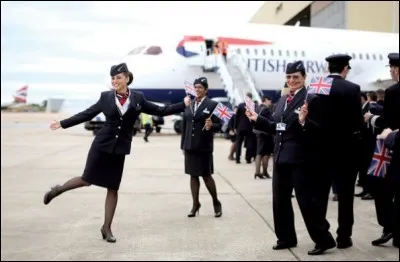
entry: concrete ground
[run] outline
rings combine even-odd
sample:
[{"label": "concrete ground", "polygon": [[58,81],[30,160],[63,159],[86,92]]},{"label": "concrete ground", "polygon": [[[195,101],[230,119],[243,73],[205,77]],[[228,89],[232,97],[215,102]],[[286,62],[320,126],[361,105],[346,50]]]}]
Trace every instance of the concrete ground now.
[{"label": "concrete ground", "polygon": [[[390,241],[387,245],[380,247],[371,246],[370,241],[381,235],[381,229],[377,224],[373,201],[355,200],[355,221],[353,237],[354,247],[345,250],[331,249],[325,255],[310,257],[306,252],[314,247],[306,231],[295,197],[293,203],[295,211],[298,247],[279,251],[271,250],[276,240],[273,228],[271,180],[253,180],[253,165],[244,164],[238,165],[226,159],[230,141],[216,138],[214,155],[216,184],[223,207],[223,217],[214,219],[211,198],[202,182],[200,200],[202,204],[199,217],[188,219],[187,214],[191,207],[191,199],[188,176],[183,173],[183,155],[179,148],[180,136],[153,135],[146,144],[141,135],[134,137],[131,155],[127,156],[124,174],[120,190],[119,201],[112,229],[118,243],[107,243],[101,239],[100,228],[103,222],[105,190],[94,186],[68,192],[56,199],[47,206],[43,205],[43,195],[50,187],[82,174],[88,150],[94,136],[79,126],[66,130],[50,131],[48,124],[61,116],[24,114],[1,114],[1,260],[319,260],[323,261],[344,260],[399,260],[399,254]],[[335,235],[337,224],[337,202],[330,201],[328,213],[331,231]]]}]

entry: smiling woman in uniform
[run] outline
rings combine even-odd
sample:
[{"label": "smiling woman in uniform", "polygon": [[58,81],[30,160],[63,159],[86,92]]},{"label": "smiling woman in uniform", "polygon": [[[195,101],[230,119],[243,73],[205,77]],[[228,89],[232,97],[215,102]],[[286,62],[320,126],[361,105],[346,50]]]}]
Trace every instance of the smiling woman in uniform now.
[{"label": "smiling woman in uniform", "polygon": [[218,103],[212,100],[207,97],[208,83],[206,77],[200,77],[194,81],[194,85],[197,95],[196,99],[185,111],[183,117],[183,127],[181,147],[185,154],[185,173],[190,175],[190,184],[193,202],[192,209],[187,217],[194,217],[201,207],[199,200],[200,181],[198,177],[202,177],[209,192],[212,197],[215,215],[216,218],[222,216],[222,207],[217,195],[217,191],[214,179],[211,177],[214,171],[213,160],[213,149],[214,133],[220,131],[222,126],[220,119],[212,114]]},{"label": "smiling woman in uniform", "polygon": [[62,121],[57,121],[51,124],[51,129],[54,130],[61,128],[65,129],[82,123],[90,120],[102,112],[107,117],[104,125],[98,132],[92,144],[88,154],[85,168],[82,176],[72,178],[63,185],[59,185],[53,188],[44,195],[44,204],[47,205],[53,199],[66,191],[85,186],[96,185],[102,187],[107,188],[107,193],[105,205],[105,219],[101,230],[102,238],[109,242],[116,242],[111,230],[111,225],[117,204],[119,189],[124,167],[125,155],[130,154],[134,122],[142,112],[152,115],[164,116],[182,112],[190,103],[190,97],[185,97],[183,102],[164,107],[160,107],[146,100],[143,93],[129,90],[128,86],[133,82],[133,75],[128,69],[126,64],[122,63],[111,67],[110,73],[114,90],[102,92],[98,101],[88,109]]}]

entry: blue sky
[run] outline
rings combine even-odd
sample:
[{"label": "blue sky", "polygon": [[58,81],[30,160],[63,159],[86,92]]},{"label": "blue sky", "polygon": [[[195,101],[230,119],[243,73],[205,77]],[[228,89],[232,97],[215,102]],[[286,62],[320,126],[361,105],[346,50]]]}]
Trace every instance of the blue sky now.
[{"label": "blue sky", "polygon": [[1,103],[10,102],[16,89],[26,84],[29,86],[28,97],[28,103],[41,102],[49,97],[80,98],[84,99],[97,97],[100,91],[106,89],[106,84],[109,80],[108,72],[111,65],[122,62],[123,57],[134,47],[156,37],[167,30],[193,26],[211,26],[222,21],[233,27],[235,23],[246,23],[264,1],[236,2],[224,3],[216,1],[212,2],[116,2],[13,2],[1,1]]}]

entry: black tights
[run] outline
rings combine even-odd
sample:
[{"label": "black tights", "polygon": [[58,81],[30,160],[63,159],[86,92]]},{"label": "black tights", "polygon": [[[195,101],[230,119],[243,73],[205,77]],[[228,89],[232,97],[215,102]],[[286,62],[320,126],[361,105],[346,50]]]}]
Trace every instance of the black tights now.
[{"label": "black tights", "polygon": [[261,164],[263,168],[263,172],[267,172],[269,159],[269,155],[263,155],[265,156],[259,155],[258,156],[257,154],[255,163],[256,169],[256,174],[261,174]]},{"label": "black tights", "polygon": [[[103,227],[106,232],[107,233],[112,234],[111,231],[111,226],[112,222],[115,212],[118,200],[118,190],[108,189],[107,188],[107,193],[105,203],[105,215]],[[59,195],[67,191],[86,186],[92,185],[88,183],[83,180],[82,177],[74,177],[61,186],[57,189],[57,195]]]},{"label": "black tights", "polygon": [[[200,204],[199,199],[200,182],[199,177],[195,176],[191,176],[190,183],[191,190],[193,201],[193,207],[197,207]],[[215,182],[211,175],[209,176],[203,176],[203,180],[213,200],[213,203],[216,204],[219,202],[217,196],[217,191],[216,187]]]}]

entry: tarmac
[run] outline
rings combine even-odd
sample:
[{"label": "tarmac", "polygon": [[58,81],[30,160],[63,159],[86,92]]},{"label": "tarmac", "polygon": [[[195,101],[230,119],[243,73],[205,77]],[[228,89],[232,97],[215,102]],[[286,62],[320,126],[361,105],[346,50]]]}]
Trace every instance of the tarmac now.
[{"label": "tarmac", "polygon": [[[63,183],[71,178],[82,174],[88,150],[94,136],[80,125],[66,130],[51,131],[48,126],[55,119],[60,119],[61,115],[41,114],[21,114],[1,113],[1,260],[196,260],[276,260],[295,261],[299,260],[336,261],[368,261],[372,260],[399,261],[399,251],[392,246],[392,241],[381,247],[373,247],[370,242],[380,236],[383,229],[378,225],[373,201],[363,201],[356,197],[354,206],[355,220],[353,232],[353,247],[343,250],[331,249],[321,256],[308,256],[307,251],[315,247],[307,232],[295,198],[291,199],[295,213],[298,247],[275,252],[271,247],[276,243],[272,210],[272,179],[254,180],[254,164],[237,164],[227,159],[230,141],[216,137],[214,155],[215,172],[214,177],[223,207],[223,217],[214,218],[211,198],[202,181],[200,192],[201,209],[200,215],[194,218],[186,217],[192,206],[188,175],[184,174],[183,157],[180,147],[180,137],[167,129],[151,136],[149,144],[144,142],[141,133],[133,138],[132,153],[126,157],[124,173],[119,194],[119,201],[112,228],[117,243],[108,243],[101,239],[100,229],[104,218],[105,189],[93,186],[70,191],[53,200],[47,207],[43,203],[44,193],[54,185]],[[329,201],[328,216],[332,233],[336,238],[337,220],[337,202]]]}]

